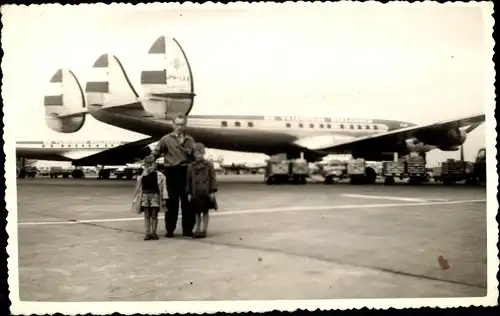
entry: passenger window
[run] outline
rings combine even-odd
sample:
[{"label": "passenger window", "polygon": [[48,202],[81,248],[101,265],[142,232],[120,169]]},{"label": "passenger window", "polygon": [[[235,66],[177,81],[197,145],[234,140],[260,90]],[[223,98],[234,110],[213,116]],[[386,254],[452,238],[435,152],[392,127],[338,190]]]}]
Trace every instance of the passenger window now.
[{"label": "passenger window", "polygon": [[358,125],[358,129],[362,129],[362,126],[360,125]]},{"label": "passenger window", "polygon": [[301,123],[299,123],[299,127],[302,128],[303,128],[303,124]]},{"label": "passenger window", "polygon": [[309,126],[310,128],[314,128],[314,124],[310,124]]},{"label": "passenger window", "polygon": [[340,126],[341,129],[344,129],[344,125],[342,123]]},{"label": "passenger window", "polygon": [[320,128],[324,128],[324,125],[322,124],[319,125]]},{"label": "passenger window", "polygon": [[378,126],[376,124],[374,127],[374,130],[378,130]]},{"label": "passenger window", "polygon": [[248,127],[253,127],[253,122],[248,122]]},{"label": "passenger window", "polygon": [[227,127],[227,122],[226,121],[222,121],[221,124],[222,127]]},{"label": "passenger window", "polygon": [[240,122],[235,122],[235,125],[236,127],[240,127],[241,126]]},{"label": "passenger window", "polygon": [[350,129],[354,129],[354,126],[352,125],[350,125]]},{"label": "passenger window", "polygon": [[330,129],[331,129],[331,124],[327,124],[327,128]]},{"label": "passenger window", "polygon": [[286,123],[286,127],[289,128],[291,127],[291,124],[290,123]]},{"label": "passenger window", "polygon": [[366,129],[370,129],[370,126],[368,125],[366,125]]}]

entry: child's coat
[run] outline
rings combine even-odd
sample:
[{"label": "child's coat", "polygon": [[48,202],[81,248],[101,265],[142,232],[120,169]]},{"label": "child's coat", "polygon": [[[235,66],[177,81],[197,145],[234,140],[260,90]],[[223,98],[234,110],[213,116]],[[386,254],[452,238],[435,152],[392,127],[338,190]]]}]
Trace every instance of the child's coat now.
[{"label": "child's coat", "polygon": [[[189,164],[187,169],[186,190],[186,194],[190,194],[194,200],[200,195],[209,195],[218,191],[217,186],[215,170],[213,163],[204,159],[205,160],[200,161],[196,161]],[[211,198],[210,201],[209,209],[218,210],[218,204],[215,198]]]},{"label": "child's coat", "polygon": [[[144,175],[148,175],[145,171],[142,175],[138,176],[136,186],[134,193],[132,205],[132,212],[139,214],[141,213],[141,206],[142,186],[142,182],[141,180]],[[166,208],[162,202],[168,198],[168,193],[166,183],[166,178],[164,174],[158,171],[157,172],[157,178],[159,190],[160,202],[160,212],[165,212]]]}]

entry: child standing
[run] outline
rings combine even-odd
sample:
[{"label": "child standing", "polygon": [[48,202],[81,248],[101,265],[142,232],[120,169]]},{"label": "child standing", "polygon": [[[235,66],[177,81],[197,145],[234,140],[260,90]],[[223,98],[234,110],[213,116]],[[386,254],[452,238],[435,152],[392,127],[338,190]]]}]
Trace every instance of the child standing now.
[{"label": "child standing", "polygon": [[[188,165],[186,184],[186,192],[188,196],[188,200],[191,204],[190,206],[195,214],[195,238],[202,238],[206,236],[209,220],[209,209],[217,209],[217,204],[215,198],[215,194],[217,191],[216,177],[213,163],[204,159],[205,151],[204,145],[200,143],[196,143],[194,153],[195,157],[195,161]],[[201,228],[201,222],[203,222],[203,227]]]},{"label": "child standing", "polygon": [[159,238],[157,234],[158,218],[159,211],[165,209],[168,196],[166,185],[166,179],[164,175],[156,170],[155,157],[149,156],[144,159],[144,171],[142,175],[138,176],[136,188],[134,196],[134,203],[136,211],[144,214],[145,234],[144,240],[158,240]]}]

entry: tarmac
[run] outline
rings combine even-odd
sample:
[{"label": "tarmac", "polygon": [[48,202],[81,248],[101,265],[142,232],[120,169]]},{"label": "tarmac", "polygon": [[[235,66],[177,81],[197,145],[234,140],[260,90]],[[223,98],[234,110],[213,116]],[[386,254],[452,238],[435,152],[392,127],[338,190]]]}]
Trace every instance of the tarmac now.
[{"label": "tarmac", "polygon": [[[111,301],[236,300],[384,298],[477,297],[487,295],[486,192],[484,188],[459,185],[449,187],[437,184],[411,185],[351,185],[347,184],[265,185],[261,175],[220,175],[218,199],[220,210],[212,213],[207,239],[192,239],[178,236],[172,239],[164,238],[164,217],[160,218],[158,232],[160,240],[143,241],[143,219],[130,210],[135,180],[59,179],[18,179],[19,284],[21,301]],[[176,233],[181,234],[180,218]]]}]

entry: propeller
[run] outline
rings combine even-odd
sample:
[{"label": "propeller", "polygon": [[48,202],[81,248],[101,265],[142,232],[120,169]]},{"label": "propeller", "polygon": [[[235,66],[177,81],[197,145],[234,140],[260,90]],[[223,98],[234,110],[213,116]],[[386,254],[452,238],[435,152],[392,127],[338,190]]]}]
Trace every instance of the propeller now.
[{"label": "propeller", "polygon": [[[474,130],[483,123],[481,122],[477,123],[475,123],[470,125],[469,127],[464,130],[466,134],[468,134]],[[460,160],[463,164],[464,160],[464,147],[463,149],[464,144],[463,143],[460,147]]]},{"label": "propeller", "polygon": [[482,122],[478,123],[472,124],[466,129],[465,128],[465,132],[468,134],[474,130],[479,126],[480,126]]}]

